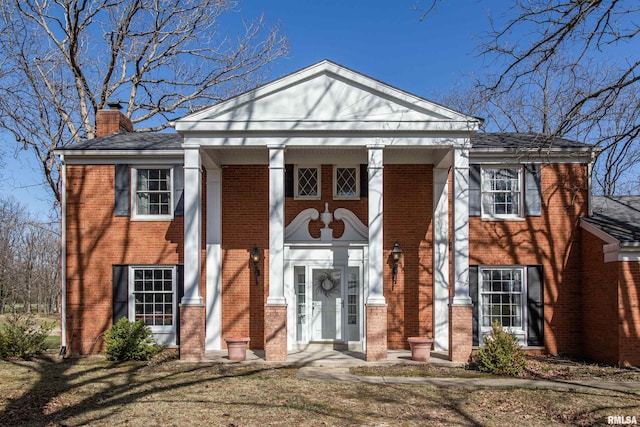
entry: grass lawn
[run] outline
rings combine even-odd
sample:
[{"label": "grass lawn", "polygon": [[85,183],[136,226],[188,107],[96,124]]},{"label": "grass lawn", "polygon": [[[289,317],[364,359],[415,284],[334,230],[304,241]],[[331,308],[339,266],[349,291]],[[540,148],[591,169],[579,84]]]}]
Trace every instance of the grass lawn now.
[{"label": "grass lawn", "polygon": [[572,425],[606,424],[609,415],[640,416],[640,395],[589,389],[558,391],[509,388],[455,387],[436,387],[412,385],[314,382],[296,377],[297,370],[292,368],[184,363],[173,360],[116,364],[97,357],[72,360],[0,361],[0,425],[45,425],[49,426],[100,425],[162,426],[171,425],[253,426],[274,425],[330,426],[365,425],[372,426],[459,425],[549,425],[560,423]]},{"label": "grass lawn", "polygon": [[[51,324],[52,323],[55,325],[48,336],[45,341],[47,348],[53,350],[59,349],[61,341],[60,336],[60,326],[59,328],[60,314],[52,314],[46,316],[42,314],[34,314],[35,320],[41,324],[47,323]],[[1,329],[6,322],[7,318],[11,315],[7,314],[0,314],[0,327]],[[19,314],[23,316],[27,315],[23,313]]]}]

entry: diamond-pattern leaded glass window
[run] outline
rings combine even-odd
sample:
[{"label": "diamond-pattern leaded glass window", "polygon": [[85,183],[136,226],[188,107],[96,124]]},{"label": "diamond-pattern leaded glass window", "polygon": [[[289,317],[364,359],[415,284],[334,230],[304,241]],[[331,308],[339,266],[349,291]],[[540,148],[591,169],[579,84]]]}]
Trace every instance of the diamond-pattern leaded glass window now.
[{"label": "diamond-pattern leaded glass window", "polygon": [[311,198],[315,199],[320,197],[320,167],[297,167],[296,179],[297,183],[296,188],[296,196],[300,198]]},{"label": "diamond-pattern leaded glass window", "polygon": [[360,168],[352,167],[334,167],[334,198],[357,198],[359,195],[359,187],[358,189],[359,180],[358,173]]}]

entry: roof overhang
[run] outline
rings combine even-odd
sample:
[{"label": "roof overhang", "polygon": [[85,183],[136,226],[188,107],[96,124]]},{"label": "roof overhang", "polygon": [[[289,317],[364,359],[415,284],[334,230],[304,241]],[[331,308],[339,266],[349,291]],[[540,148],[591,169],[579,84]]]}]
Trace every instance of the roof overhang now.
[{"label": "roof overhang", "polygon": [[580,227],[606,243],[603,245],[604,263],[622,261],[640,261],[640,242],[622,242],[612,236],[596,226],[589,222],[583,217],[580,222]]}]

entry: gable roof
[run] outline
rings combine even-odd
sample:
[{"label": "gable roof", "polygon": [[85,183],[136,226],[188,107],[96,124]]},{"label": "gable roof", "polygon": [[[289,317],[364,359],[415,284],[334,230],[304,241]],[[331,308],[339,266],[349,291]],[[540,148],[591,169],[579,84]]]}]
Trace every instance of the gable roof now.
[{"label": "gable roof", "polygon": [[640,242],[640,195],[631,195],[629,196],[596,196],[592,197],[593,211],[593,215],[582,220],[594,226],[615,239],[621,243],[621,245]]},{"label": "gable roof", "polygon": [[475,132],[479,127],[480,119],[463,114],[381,82],[330,61],[324,60],[255,89],[177,120],[174,126],[179,133],[202,132],[224,132],[281,131],[285,132],[316,131],[379,131],[386,132],[415,131]]}]

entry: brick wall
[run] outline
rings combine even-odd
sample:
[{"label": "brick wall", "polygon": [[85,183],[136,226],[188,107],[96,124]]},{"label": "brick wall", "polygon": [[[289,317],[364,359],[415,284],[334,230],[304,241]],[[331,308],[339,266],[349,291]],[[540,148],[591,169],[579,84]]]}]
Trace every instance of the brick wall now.
[{"label": "brick wall", "polygon": [[103,347],[102,334],[112,325],[112,264],[181,264],[183,260],[183,217],[177,217],[172,221],[132,221],[127,217],[115,217],[113,213],[114,205],[114,165],[68,165],[67,169],[66,240],[67,274],[67,302],[68,350],[72,353],[98,353]]},{"label": "brick wall", "polygon": [[[264,329],[265,304],[268,293],[268,248],[269,198],[268,181],[269,171],[267,165],[229,166],[222,169],[222,337],[237,336],[250,336],[250,348],[263,349],[265,344]],[[260,274],[257,286],[255,280],[253,264],[250,260],[250,253],[255,243],[263,256],[259,266]]]},{"label": "brick wall", "polygon": [[618,266],[618,274],[620,279],[618,283],[618,304],[619,326],[618,332],[619,348],[619,357],[617,362],[621,365],[640,366],[640,262],[636,261],[629,261],[625,262],[617,262]]},{"label": "brick wall", "polygon": [[[433,295],[432,290],[433,273],[432,250],[433,182],[432,165],[384,165],[384,204],[383,211],[385,268],[384,269],[384,294],[387,303],[388,343],[390,349],[409,349],[407,338],[411,336],[433,336]],[[397,283],[393,287],[392,280],[392,270],[393,264],[390,253],[396,240],[403,251],[403,255],[399,265]]]},{"label": "brick wall", "polygon": [[544,273],[544,289],[545,345],[547,352],[580,355],[582,318],[581,307],[581,252],[579,218],[587,214],[587,169],[585,165],[571,164],[553,164],[542,166],[542,217],[526,217],[524,221],[484,221],[479,217],[470,217],[470,264],[498,265],[515,264],[525,265],[542,264]]},{"label": "brick wall", "polygon": [[582,262],[583,266],[582,285],[582,323],[581,330],[584,356],[590,359],[612,364],[616,364],[619,358],[618,339],[618,286],[619,278],[618,263],[604,263],[603,245],[606,243],[585,230],[581,230],[582,236]]}]

